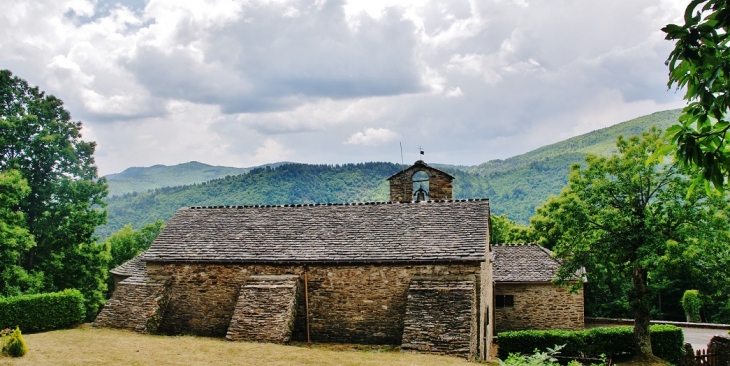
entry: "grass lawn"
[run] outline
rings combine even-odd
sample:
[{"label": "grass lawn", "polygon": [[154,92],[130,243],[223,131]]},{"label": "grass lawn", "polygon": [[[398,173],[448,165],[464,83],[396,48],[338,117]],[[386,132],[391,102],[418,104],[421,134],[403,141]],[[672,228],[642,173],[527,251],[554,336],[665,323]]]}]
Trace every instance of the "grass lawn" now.
[{"label": "grass lawn", "polygon": [[390,365],[468,365],[467,360],[454,357],[405,353],[400,353],[396,349],[349,345],[321,345],[305,346],[231,342],[224,339],[187,336],[168,336],[142,335],[128,331],[105,329],[97,329],[84,325],[79,328],[24,335],[29,348],[28,355],[18,359],[0,357],[0,365],[153,365],[159,364],[172,365]]}]

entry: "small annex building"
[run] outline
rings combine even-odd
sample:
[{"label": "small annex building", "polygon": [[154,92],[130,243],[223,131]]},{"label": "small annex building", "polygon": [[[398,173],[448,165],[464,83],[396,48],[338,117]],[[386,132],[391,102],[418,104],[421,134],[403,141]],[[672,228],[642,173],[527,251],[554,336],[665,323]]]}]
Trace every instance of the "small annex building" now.
[{"label": "small annex building", "polygon": [[[496,323],[516,322],[503,329],[518,329],[529,321],[550,328],[582,328],[582,296],[556,290],[551,296],[572,296],[570,300],[552,300],[544,311],[529,311],[530,319],[504,306],[495,309],[495,293],[512,296],[513,310],[545,305],[534,297],[556,287],[545,281],[555,261],[537,246],[489,246],[489,201],[485,199],[452,200],[453,177],[420,161],[390,178],[392,199],[387,202],[306,204],[266,206],[224,206],[180,208],[147,251],[111,271],[117,287],[97,318],[94,326],[129,329],[144,333],[220,336],[233,340],[272,342],[302,341],[400,345],[404,350],[449,354],[469,358],[488,358]],[[552,305],[569,301],[574,315],[557,317],[550,311],[562,311]],[[526,270],[503,270],[507,268],[525,268],[537,265],[542,277],[530,274],[516,276]],[[513,260],[539,260],[531,263],[509,267]],[[564,327],[554,321],[559,318],[571,320]]]}]

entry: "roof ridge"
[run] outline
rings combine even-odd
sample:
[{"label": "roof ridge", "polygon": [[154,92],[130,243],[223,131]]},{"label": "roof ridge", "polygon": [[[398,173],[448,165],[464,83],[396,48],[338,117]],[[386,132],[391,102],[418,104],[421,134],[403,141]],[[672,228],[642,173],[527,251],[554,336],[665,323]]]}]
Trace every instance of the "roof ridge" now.
[{"label": "roof ridge", "polygon": [[251,208],[298,207],[332,206],[348,206],[371,205],[404,204],[415,204],[413,203],[424,204],[455,203],[460,202],[488,202],[489,198],[474,198],[470,199],[442,200],[414,201],[407,201],[403,202],[397,201],[374,201],[354,202],[332,203],[321,203],[299,204],[264,205],[221,205],[193,206],[183,207],[180,209],[236,209]]}]

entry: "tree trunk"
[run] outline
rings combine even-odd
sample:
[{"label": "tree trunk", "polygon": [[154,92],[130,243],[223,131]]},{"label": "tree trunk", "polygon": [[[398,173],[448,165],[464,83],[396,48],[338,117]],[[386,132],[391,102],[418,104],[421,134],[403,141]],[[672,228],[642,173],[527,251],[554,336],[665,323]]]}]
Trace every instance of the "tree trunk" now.
[{"label": "tree trunk", "polygon": [[647,281],[647,271],[638,267],[634,269],[632,274],[633,296],[631,303],[633,310],[635,322],[633,335],[636,349],[635,350],[636,354],[644,357],[653,358],[649,329],[650,321],[650,308],[648,292],[649,292]]}]

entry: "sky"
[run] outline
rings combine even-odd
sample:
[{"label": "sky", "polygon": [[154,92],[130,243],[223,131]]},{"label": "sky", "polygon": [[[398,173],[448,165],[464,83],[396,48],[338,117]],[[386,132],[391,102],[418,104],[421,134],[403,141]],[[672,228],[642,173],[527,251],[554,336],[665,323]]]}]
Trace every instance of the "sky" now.
[{"label": "sky", "polygon": [[425,162],[468,165],[514,156],[564,139],[658,111],[683,107],[682,94],[667,88],[666,59],[673,46],[659,30],[668,23],[679,23],[688,0],[453,0],[435,1],[369,0],[363,1],[331,0],[4,0],[0,17],[0,67],[63,100],[73,119],[83,122],[83,140],[97,141],[96,162],[102,176],[134,166],[170,165],[193,161],[216,165],[246,167],[282,161],[334,164],[380,161],[401,162],[401,144],[406,165],[418,159],[422,147]]}]

